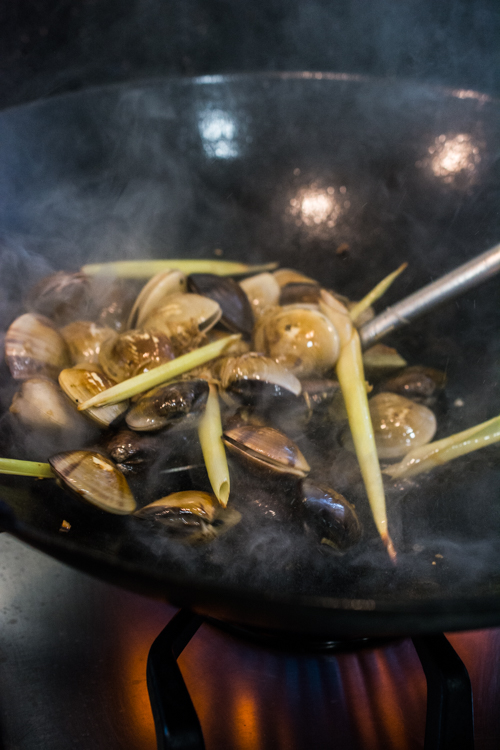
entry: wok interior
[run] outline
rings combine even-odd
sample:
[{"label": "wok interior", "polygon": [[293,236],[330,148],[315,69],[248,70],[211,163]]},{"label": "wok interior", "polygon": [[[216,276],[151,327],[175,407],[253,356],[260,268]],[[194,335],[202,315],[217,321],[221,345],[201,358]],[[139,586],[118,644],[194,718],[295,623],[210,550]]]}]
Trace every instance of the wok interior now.
[{"label": "wok interior", "polygon": [[[2,113],[0,120],[0,228],[4,237],[2,329],[18,314],[27,279],[34,281],[51,269],[76,269],[85,262],[156,257],[213,257],[217,247],[225,258],[257,263],[272,261],[298,269],[357,300],[404,260],[410,267],[383,299],[388,305],[497,242],[499,175],[494,171],[498,104],[472,92],[451,92],[417,85],[340,76],[275,75],[164,81],[85,91]],[[394,569],[376,538],[362,491],[353,498],[365,526],[365,541],[341,558],[313,550],[301,538],[273,529],[241,529],[199,552],[140,531],[136,519],[112,517],[79,503],[48,482],[1,477],[0,495],[15,512],[17,534],[73,563],[91,567],[126,584],[136,569],[152,590],[164,592],[181,583],[185,592],[201,586],[208,595],[218,587],[241,595],[338,598],[414,608],[426,603],[459,598],[470,611],[478,600],[492,596],[500,613],[500,514],[497,501],[500,479],[495,447],[460,460],[415,483],[396,486],[388,491],[389,522],[399,551],[399,565]],[[498,411],[498,283],[494,280],[387,339],[409,361],[447,370],[447,409],[439,419],[438,438],[494,416]],[[246,483],[234,467],[233,493]],[[7,410],[12,388],[5,384],[2,405]],[[71,534],[59,532],[63,518],[71,521]],[[334,487],[336,467],[323,467]],[[276,490],[255,482],[256,491],[271,494]]]}]

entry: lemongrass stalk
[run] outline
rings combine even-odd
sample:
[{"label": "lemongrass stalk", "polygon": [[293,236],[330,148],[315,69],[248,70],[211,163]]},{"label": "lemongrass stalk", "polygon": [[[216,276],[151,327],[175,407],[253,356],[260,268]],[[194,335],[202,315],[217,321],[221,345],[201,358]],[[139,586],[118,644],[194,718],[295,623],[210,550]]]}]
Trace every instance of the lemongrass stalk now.
[{"label": "lemongrass stalk", "polygon": [[48,463],[19,460],[4,458],[0,458],[0,473],[5,474],[43,478],[53,478],[54,474],[51,467]]},{"label": "lemongrass stalk", "polygon": [[454,434],[445,438],[411,450],[402,461],[386,468],[383,472],[395,479],[411,477],[421,473],[429,471],[436,466],[441,465],[461,456],[500,441],[500,415],[494,418],[459,433]]},{"label": "lemongrass stalk", "polygon": [[234,334],[201,347],[141,374],[128,379],[99,393],[82,403],[78,405],[78,410],[85,410],[91,407],[118,403],[172,379],[219,356],[224,351],[226,347],[240,338],[241,334]]},{"label": "lemongrass stalk", "polygon": [[376,526],[390,556],[394,561],[396,554],[388,529],[384,488],[369,409],[363,367],[361,346],[359,336],[352,323],[347,309],[328,292],[322,291],[322,297],[320,301],[320,309],[331,321],[339,334],[341,345],[340,354],[336,366],[336,370],[346,408],[350,428],[361,472]]},{"label": "lemongrass stalk", "polygon": [[406,268],[408,264],[404,262],[400,267],[386,277],[380,282],[361,300],[357,303],[349,310],[349,315],[354,323],[364,311],[384,294],[394,281]]},{"label": "lemongrass stalk", "polygon": [[138,279],[149,278],[161,272],[171,269],[179,270],[187,275],[195,273],[209,273],[223,276],[240,275],[258,273],[275,269],[278,264],[274,263],[251,265],[239,262],[203,259],[199,260],[193,259],[159,259],[157,260],[136,260],[89,264],[82,266],[81,271],[87,275],[111,275],[116,277]]},{"label": "lemongrass stalk", "polygon": [[222,507],[226,507],[229,499],[230,485],[229,472],[224,445],[222,439],[222,426],[217,387],[213,384],[209,384],[209,394],[205,410],[198,427],[198,433],[207,472],[213,491]]}]

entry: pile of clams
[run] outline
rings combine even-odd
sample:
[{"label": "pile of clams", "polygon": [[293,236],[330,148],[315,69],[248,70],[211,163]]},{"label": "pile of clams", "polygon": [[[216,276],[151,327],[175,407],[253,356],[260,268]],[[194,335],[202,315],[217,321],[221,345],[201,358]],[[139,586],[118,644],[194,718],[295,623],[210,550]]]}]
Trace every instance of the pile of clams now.
[{"label": "pile of clams", "polygon": [[[54,448],[48,456],[22,456],[27,459],[47,458],[58,483],[102,511],[131,515],[146,528],[151,526],[178,543],[205,544],[245,522],[246,509],[262,481],[274,490],[276,510],[262,509],[262,522],[291,523],[316,545],[339,554],[359,543],[363,529],[348,489],[336,487],[329,471],[324,469],[332,455],[345,455],[348,464],[353,447],[335,368],[341,345],[338,330],[320,306],[320,283],[289,268],[249,275],[241,280],[211,273],[185,273],[169,269],[151,278],[141,289],[137,281],[108,280],[86,274],[60,272],[39,282],[28,294],[24,313],[13,321],[5,335],[5,358],[18,387],[10,407],[10,418],[20,427],[40,434],[39,446]],[[370,383],[369,406],[380,461],[400,460],[412,448],[431,441],[437,428],[433,407],[445,380],[443,373],[420,366],[408,367],[396,351],[378,346],[365,353],[365,373]],[[248,475],[248,497],[235,492],[223,503],[212,490],[197,432],[215,395],[220,416],[220,438],[231,472]],[[220,355],[130,398],[81,410],[81,404],[118,384],[166,365],[237,332]],[[78,450],[65,450],[76,434],[82,436]],[[357,326],[372,314],[370,309],[356,322]],[[348,309],[352,302],[340,297]]]}]

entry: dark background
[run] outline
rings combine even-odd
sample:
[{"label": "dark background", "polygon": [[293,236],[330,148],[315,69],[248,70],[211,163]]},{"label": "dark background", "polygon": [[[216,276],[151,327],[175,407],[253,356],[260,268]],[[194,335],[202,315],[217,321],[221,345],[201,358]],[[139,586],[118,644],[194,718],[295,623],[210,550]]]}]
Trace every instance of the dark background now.
[{"label": "dark background", "polygon": [[500,93],[499,59],[500,53],[500,0],[251,0],[73,0],[0,0],[0,107],[95,84],[169,74],[201,74],[247,70],[329,70],[411,78],[458,87],[473,88],[495,94]]}]

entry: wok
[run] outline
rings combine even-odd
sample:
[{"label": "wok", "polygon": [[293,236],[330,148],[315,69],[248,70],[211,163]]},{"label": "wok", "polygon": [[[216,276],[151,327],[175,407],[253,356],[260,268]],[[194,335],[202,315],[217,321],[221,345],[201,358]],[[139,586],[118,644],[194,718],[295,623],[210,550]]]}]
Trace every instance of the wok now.
[{"label": "wok", "polygon": [[[414,83],[335,74],[288,73],[159,80],[84,90],[5,111],[0,116],[0,230],[2,238],[2,330],[21,310],[20,299],[27,282],[51,268],[76,269],[85,262],[142,257],[212,257],[218,247],[226,258],[258,263],[275,260],[308,273],[351,298],[358,298],[405,260],[410,266],[385,297],[388,305],[496,243],[499,236],[499,178],[495,153],[498,146],[498,102],[477,92],[444,89]],[[366,544],[343,558],[308,555],[296,562],[287,543],[273,533],[246,547],[228,541],[229,559],[218,558],[217,544],[200,556],[136,536],[132,519],[106,515],[69,497],[51,481],[6,477],[0,479],[3,527],[15,536],[65,562],[101,578],[223,620],[264,628],[333,637],[406,634],[500,625],[500,466],[494,447],[458,461],[418,483],[393,490],[388,499],[389,521],[400,553],[398,565],[393,567],[378,544],[365,511]],[[493,280],[388,338],[409,361],[446,369],[448,375],[447,408],[440,422],[440,436],[498,414],[498,282]],[[71,533],[59,531],[63,518],[71,521]],[[3,408],[9,407],[4,385]]]}]

